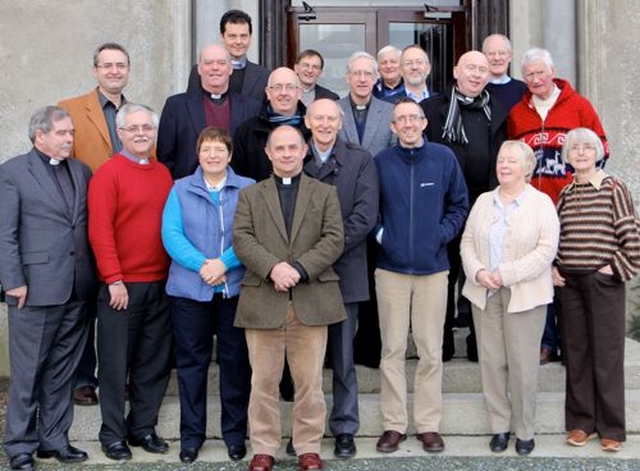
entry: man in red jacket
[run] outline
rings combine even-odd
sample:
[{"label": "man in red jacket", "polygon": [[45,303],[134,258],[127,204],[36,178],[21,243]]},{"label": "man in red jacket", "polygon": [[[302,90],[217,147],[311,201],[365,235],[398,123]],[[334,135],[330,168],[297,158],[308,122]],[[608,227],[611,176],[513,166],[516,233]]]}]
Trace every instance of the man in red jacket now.
[{"label": "man in red jacket", "polygon": [[[89,211],[89,237],[96,259],[101,284],[98,295],[98,344],[102,423],[99,436],[105,456],[118,461],[132,459],[128,445],[141,446],[150,453],[166,453],[169,445],[155,434],[155,426],[170,374],[171,330],[168,301],[164,291],[170,261],[161,241],[161,221],[164,205],[173,182],[167,167],[150,158],[158,123],[158,115],[144,105],[128,103],[121,107],[116,119],[118,133],[123,145],[122,150],[99,168],[90,182],[88,199]],[[128,376],[130,413],[125,419],[125,385]]]}]

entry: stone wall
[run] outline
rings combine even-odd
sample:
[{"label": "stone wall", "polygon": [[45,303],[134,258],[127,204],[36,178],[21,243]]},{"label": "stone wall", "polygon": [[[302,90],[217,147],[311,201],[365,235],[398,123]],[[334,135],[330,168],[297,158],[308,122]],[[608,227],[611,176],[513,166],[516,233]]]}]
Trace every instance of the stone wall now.
[{"label": "stone wall", "polygon": [[167,96],[185,88],[188,69],[184,64],[191,63],[189,43],[189,0],[138,0],[134,2],[77,0],[16,2],[4,0],[0,17],[0,82],[0,127],[1,145],[0,161],[30,149],[27,133],[28,119],[36,108],[57,103],[60,99],[85,93],[96,84],[91,72],[93,50],[101,43],[114,41],[122,44],[129,50],[131,57],[131,75],[125,93],[128,99],[148,104],[159,112]]}]

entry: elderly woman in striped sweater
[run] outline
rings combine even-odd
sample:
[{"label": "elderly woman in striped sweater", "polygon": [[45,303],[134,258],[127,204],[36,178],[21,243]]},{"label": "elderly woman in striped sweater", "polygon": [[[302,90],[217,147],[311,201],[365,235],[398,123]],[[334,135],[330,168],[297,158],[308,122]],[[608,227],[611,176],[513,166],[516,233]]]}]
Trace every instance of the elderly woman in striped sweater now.
[{"label": "elderly woman in striped sweater", "polygon": [[594,433],[599,436],[602,449],[606,451],[618,451],[626,437],[625,425],[624,374],[625,313],[625,282],[633,278],[640,268],[640,232],[638,219],[630,192],[624,183],[596,167],[596,162],[604,156],[602,142],[592,130],[579,128],[568,133],[562,151],[562,159],[572,167],[574,180],[561,191],[557,207],[561,226],[559,248],[553,271],[553,283],[558,287],[562,310],[561,320],[567,373],[566,380],[565,423],[568,432],[566,442],[573,446],[583,446]]}]

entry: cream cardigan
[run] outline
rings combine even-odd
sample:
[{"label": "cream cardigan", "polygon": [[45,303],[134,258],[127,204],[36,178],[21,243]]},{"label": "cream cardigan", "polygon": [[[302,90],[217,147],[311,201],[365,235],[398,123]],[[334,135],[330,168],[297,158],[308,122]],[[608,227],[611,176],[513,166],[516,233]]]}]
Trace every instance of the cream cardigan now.
[{"label": "cream cardigan", "polygon": [[[551,267],[557,250],[559,235],[559,223],[555,207],[547,195],[528,185],[528,192],[521,205],[514,210],[509,217],[504,239],[504,252],[499,269],[504,287],[511,289],[511,297],[507,311],[511,313],[522,312],[551,302],[553,298]],[[496,219],[492,192],[485,192],[478,198],[471,211],[461,240],[461,255],[464,269],[467,279],[463,289],[463,295],[479,308],[485,310],[487,295],[487,289],[477,282],[476,275],[481,269],[490,269],[489,238],[490,227]]]}]

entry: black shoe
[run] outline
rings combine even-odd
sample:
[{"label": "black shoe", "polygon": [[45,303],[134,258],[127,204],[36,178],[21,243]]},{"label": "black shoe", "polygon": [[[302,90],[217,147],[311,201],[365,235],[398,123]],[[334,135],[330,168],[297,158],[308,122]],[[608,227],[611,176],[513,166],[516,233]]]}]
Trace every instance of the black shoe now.
[{"label": "black shoe", "polygon": [[286,446],[286,450],[285,450],[287,455],[294,457],[296,456],[296,452],[293,445],[292,438],[290,438]]},{"label": "black shoe", "polygon": [[107,458],[118,461],[131,460],[132,456],[131,450],[124,441],[117,441],[107,445],[102,444],[102,450]]},{"label": "black shoe", "polygon": [[45,450],[37,449],[37,457],[42,459],[55,458],[62,463],[78,463],[86,461],[88,458],[88,454],[84,451],[67,444],[66,446],[58,450]]},{"label": "black shoe", "polygon": [[167,453],[169,449],[168,443],[161,438],[155,433],[150,433],[141,439],[129,438],[129,444],[136,447],[140,446],[146,451],[150,453],[154,453],[161,454]]},{"label": "black shoe", "polygon": [[526,440],[522,440],[518,438],[515,445],[517,453],[522,456],[524,455],[528,455],[534,450],[535,446],[534,439]]},{"label": "black shoe", "polygon": [[334,454],[336,457],[345,459],[354,457],[356,453],[356,446],[354,442],[354,438],[352,434],[340,434],[336,437],[335,442]]},{"label": "black shoe", "polygon": [[34,460],[32,455],[26,452],[18,454],[10,459],[10,468],[13,470],[29,471],[34,469]]},{"label": "black shoe", "polygon": [[197,448],[182,448],[179,454],[180,461],[184,463],[191,463],[195,461],[196,461],[199,451]]},{"label": "black shoe", "polygon": [[237,445],[228,445],[227,449],[229,458],[234,461],[238,461],[242,459],[246,456],[247,450],[245,444],[241,444]]},{"label": "black shoe", "polygon": [[495,453],[499,453],[504,452],[508,448],[508,444],[510,439],[510,432],[494,434],[490,442],[490,450]]}]

